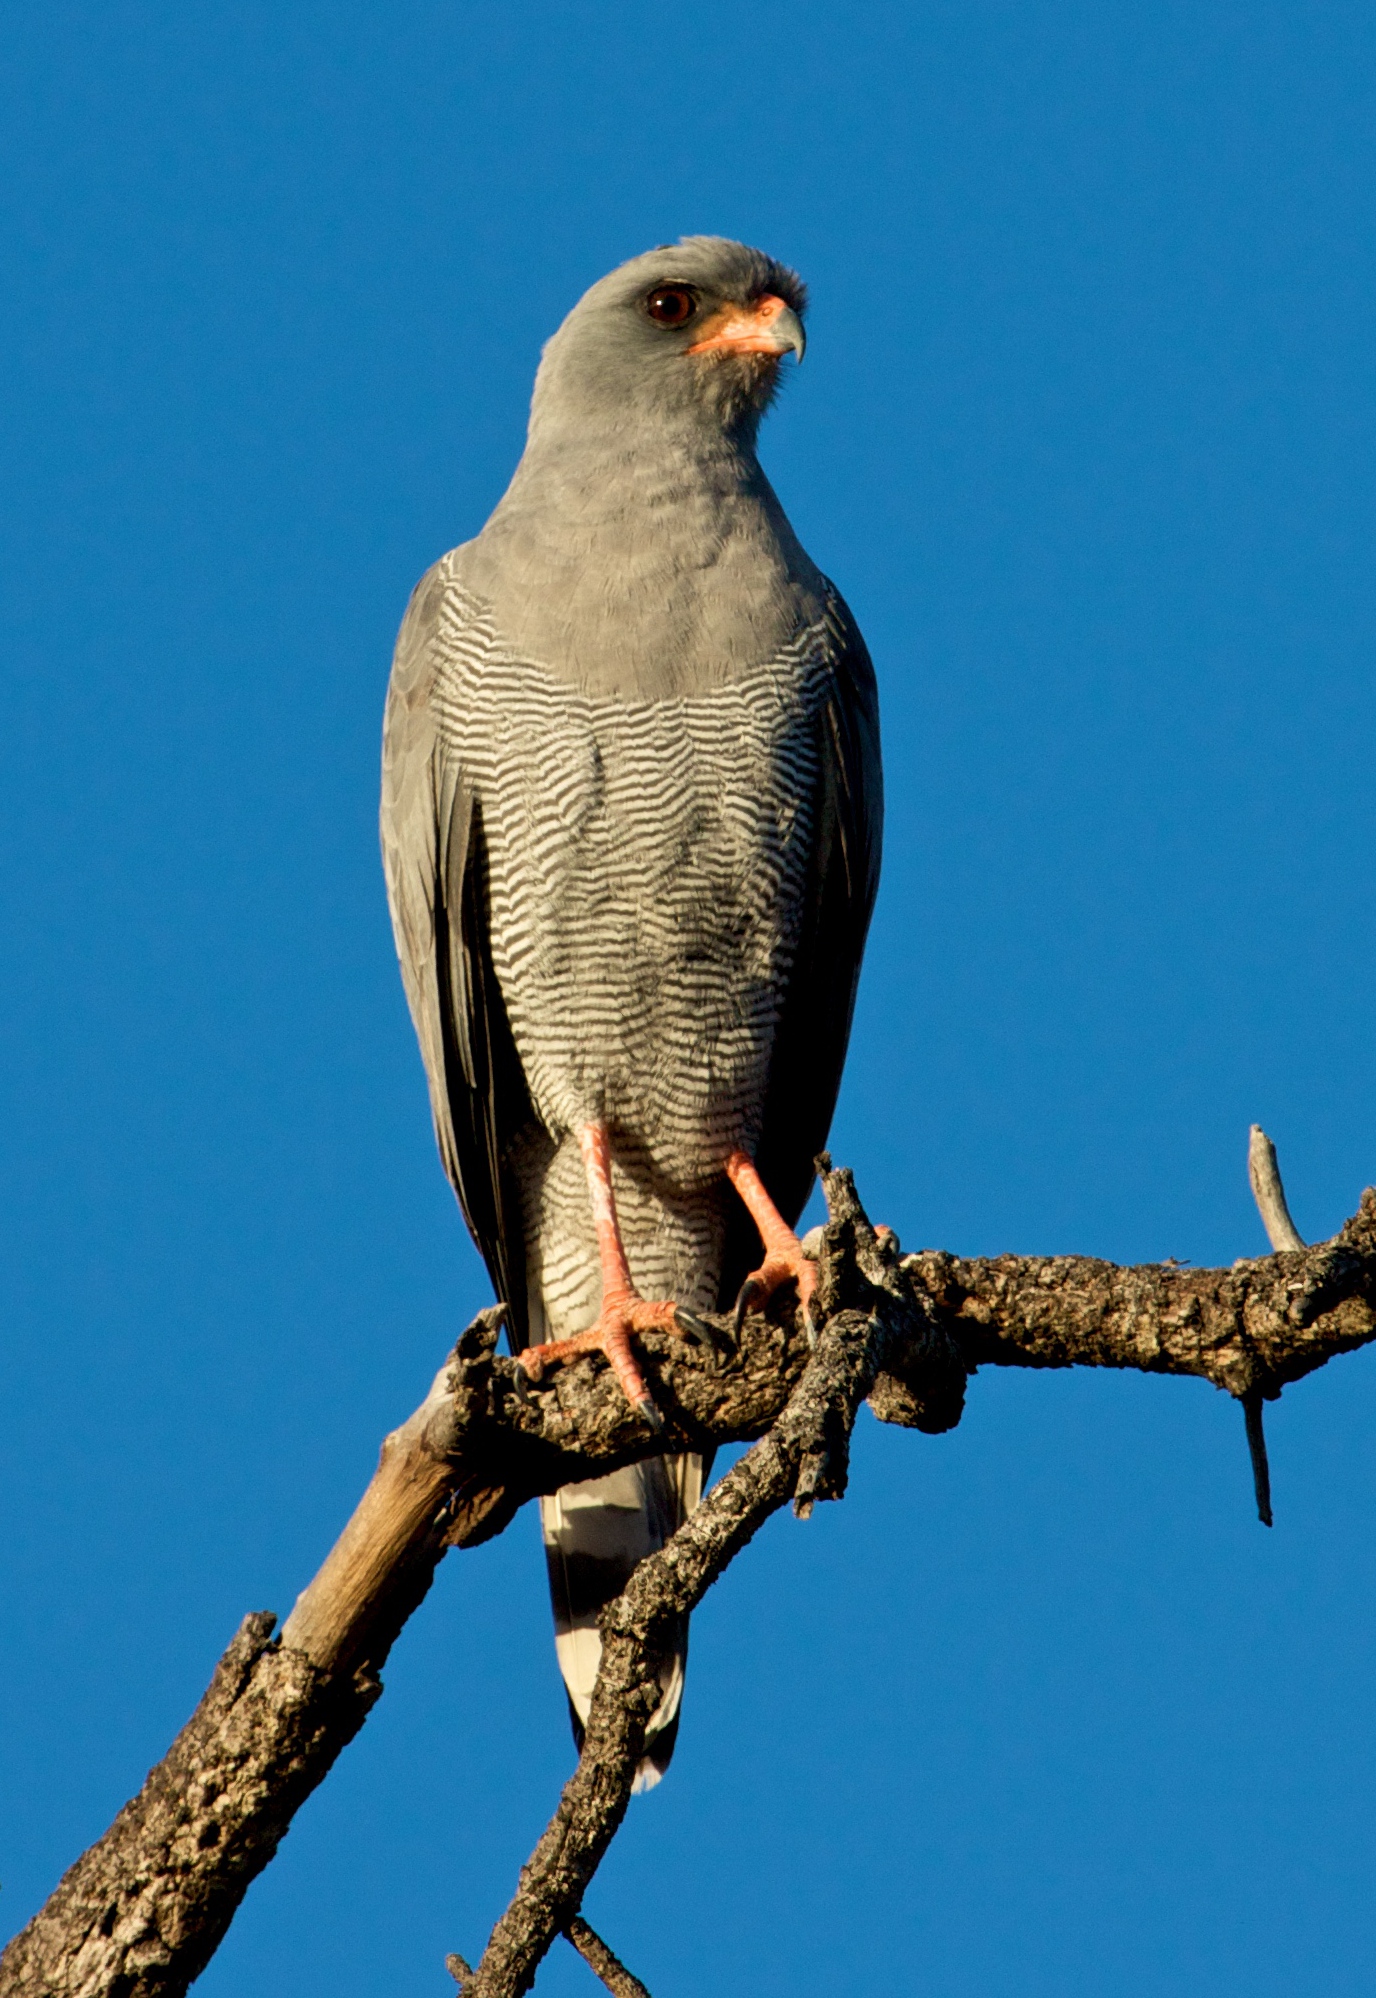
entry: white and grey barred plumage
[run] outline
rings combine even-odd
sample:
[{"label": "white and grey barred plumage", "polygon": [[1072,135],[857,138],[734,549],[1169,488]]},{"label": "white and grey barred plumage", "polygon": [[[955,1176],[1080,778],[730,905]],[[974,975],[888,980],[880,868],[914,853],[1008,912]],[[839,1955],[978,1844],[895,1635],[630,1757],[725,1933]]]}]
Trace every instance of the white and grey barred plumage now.
[{"label": "white and grey barred plumage", "polygon": [[[697,360],[644,318],[646,288],[678,281],[705,314],[770,296],[802,305],[793,274],[745,247],[702,237],[636,260],[593,288],[545,351],[526,455],[484,535],[444,557],[417,586],[398,641],[385,732],[382,828],[391,908],[445,1165],[520,1345],[565,1337],[597,1319],[601,1271],[577,1131],[590,1120],[607,1126],[620,1231],[637,1289],[702,1311],[727,1302],[751,1264],[752,1229],[722,1170],[733,1149],[749,1152],[786,1221],[800,1213],[834,1106],[878,865],[880,800],[873,671],[849,612],[799,548],[754,455],[754,432],[774,379],[757,354]],[[541,1505],[561,1658],[576,1723],[585,1718],[597,1664],[596,1614],[642,1555],[661,1543],[700,1496],[703,1465],[694,1457],[652,1462],[556,1495]],[[648,1780],[666,1764],[677,1726],[685,1630],[647,1744]]]}]

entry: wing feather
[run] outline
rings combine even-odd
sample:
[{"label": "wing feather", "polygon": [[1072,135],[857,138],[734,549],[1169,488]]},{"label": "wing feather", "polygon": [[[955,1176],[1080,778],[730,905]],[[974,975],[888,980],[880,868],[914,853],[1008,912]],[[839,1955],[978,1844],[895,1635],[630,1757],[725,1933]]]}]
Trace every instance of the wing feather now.
[{"label": "wing feather", "polygon": [[390,910],[406,994],[422,1052],[440,1156],[498,1295],[508,1305],[513,1343],[524,1345],[527,1324],[525,1247],[519,1196],[509,1163],[510,1148],[533,1113],[489,949],[487,856],[478,800],[439,727],[433,697],[441,659],[441,610],[447,583],[441,563],[426,574],[412,595],[398,638],[384,722],[381,838]]}]

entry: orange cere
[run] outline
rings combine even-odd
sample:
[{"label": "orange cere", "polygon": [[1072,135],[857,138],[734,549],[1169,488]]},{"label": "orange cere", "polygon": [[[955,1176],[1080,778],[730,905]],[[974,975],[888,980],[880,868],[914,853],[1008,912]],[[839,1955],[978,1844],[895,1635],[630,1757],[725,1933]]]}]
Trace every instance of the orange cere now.
[{"label": "orange cere", "polygon": [[781,337],[773,330],[775,323],[788,308],[783,299],[768,293],[749,307],[728,306],[715,321],[709,321],[710,332],[686,350],[693,354],[711,351],[775,354],[787,352],[792,341]]}]

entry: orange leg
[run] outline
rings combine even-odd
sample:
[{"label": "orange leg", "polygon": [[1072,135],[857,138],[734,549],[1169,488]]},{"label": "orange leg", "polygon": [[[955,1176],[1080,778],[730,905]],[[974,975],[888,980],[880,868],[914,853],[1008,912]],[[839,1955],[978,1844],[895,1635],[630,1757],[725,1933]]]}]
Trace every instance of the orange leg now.
[{"label": "orange leg", "polygon": [[789,1279],[795,1280],[805,1325],[811,1334],[813,1325],[812,1304],[817,1282],[817,1265],[803,1255],[799,1238],[782,1218],[753,1163],[743,1151],[736,1151],[725,1161],[725,1172],[750,1214],[760,1234],[764,1252],[762,1264],[747,1277],[736,1302],[737,1335],[749,1304],[763,1301]]},{"label": "orange leg", "polygon": [[539,1380],[549,1365],[598,1350],[608,1359],[629,1402],[657,1428],[661,1421],[637,1363],[631,1343],[632,1334],[653,1329],[676,1329],[674,1302],[647,1302],[640,1297],[631,1278],[617,1219],[611,1177],[610,1145],[605,1125],[589,1123],[578,1133],[589,1189],[599,1249],[603,1289],[602,1305],[596,1325],[575,1337],[527,1348],[517,1358],[531,1379]]}]

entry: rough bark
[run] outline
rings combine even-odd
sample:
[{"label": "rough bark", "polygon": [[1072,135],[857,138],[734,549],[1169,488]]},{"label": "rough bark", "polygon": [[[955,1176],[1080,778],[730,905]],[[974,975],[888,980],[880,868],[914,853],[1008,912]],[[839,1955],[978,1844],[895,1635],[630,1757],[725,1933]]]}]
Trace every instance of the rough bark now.
[{"label": "rough bark", "polygon": [[185,1989],[213,1955],[252,1879],[270,1862],[296,1811],[362,1724],[382,1688],[375,1676],[323,1674],[302,1655],[273,1643],[274,1615],[248,1616],[221,1660],[204,1698],[168,1753],[103,1837],[70,1868],[49,1900],[0,1958],[0,1993],[15,1998],[144,1998]]},{"label": "rough bark", "polygon": [[[564,1935],[615,1998],[651,1998],[647,1988],[623,1963],[582,1917],[574,1916],[563,1931]],[[474,1970],[460,1954],[451,1952],[446,1959],[446,1966],[462,1993],[472,1989],[475,1978]]]},{"label": "rough bark", "polygon": [[[724,1479],[687,1542],[644,1581],[634,1577],[608,1645],[609,1671],[622,1674],[630,1705],[598,1722],[599,1761],[575,1775],[567,1826],[532,1862],[539,1931],[577,1911],[576,1891],[619,1820],[622,1773],[638,1754],[635,1685],[656,1616],[637,1589],[668,1588],[664,1601],[688,1605],[765,1515],[792,1492],[799,1509],[844,1490],[849,1418],[836,1403],[820,1429],[791,1428],[799,1383],[820,1378],[802,1329],[782,1313],[750,1317],[737,1344],[724,1321],[712,1321],[710,1339],[651,1334],[640,1343],[664,1428],[656,1433],[629,1407],[606,1366],[587,1358],[535,1385],[495,1350],[499,1311],[474,1320],[420,1410],[385,1443],[378,1470],[350,1524],[274,1644],[271,1617],[250,1618],[229,1648],[199,1709],[140,1792],[0,1958],[0,1997],[177,1998],[212,1955],[251,1879],[269,1861],[293,1814],[361,1724],[380,1687],[376,1672],[448,1547],[472,1545],[501,1530],[528,1497],[667,1449],[767,1439]],[[935,1432],[959,1421],[966,1374],[983,1365],[1130,1367],[1206,1378],[1248,1404],[1376,1336],[1376,1193],[1331,1242],[1209,1271],[1154,1264],[1127,1269],[1082,1257],[962,1259],[932,1250],[900,1258],[895,1241],[869,1230],[846,1174],[831,1175],[820,1301],[827,1320],[816,1354],[864,1338],[863,1384],[880,1419]],[[523,1959],[503,1940],[507,1966]]]},{"label": "rough bark", "polygon": [[615,1998],[651,1998],[644,1984],[628,1970],[585,1920],[575,1916],[565,1930],[567,1938]]},{"label": "rough bark", "polygon": [[1147,1265],[1126,1268],[1080,1257],[959,1259],[934,1251],[904,1258],[903,1269],[932,1304],[941,1327],[959,1343],[969,1365],[1105,1366],[1201,1376],[1239,1398],[1256,1386],[1274,1400],[1282,1387],[1376,1336],[1376,1191],[1366,1190],[1358,1212],[1331,1241],[1304,1250],[1238,1262],[1226,1270]]}]

